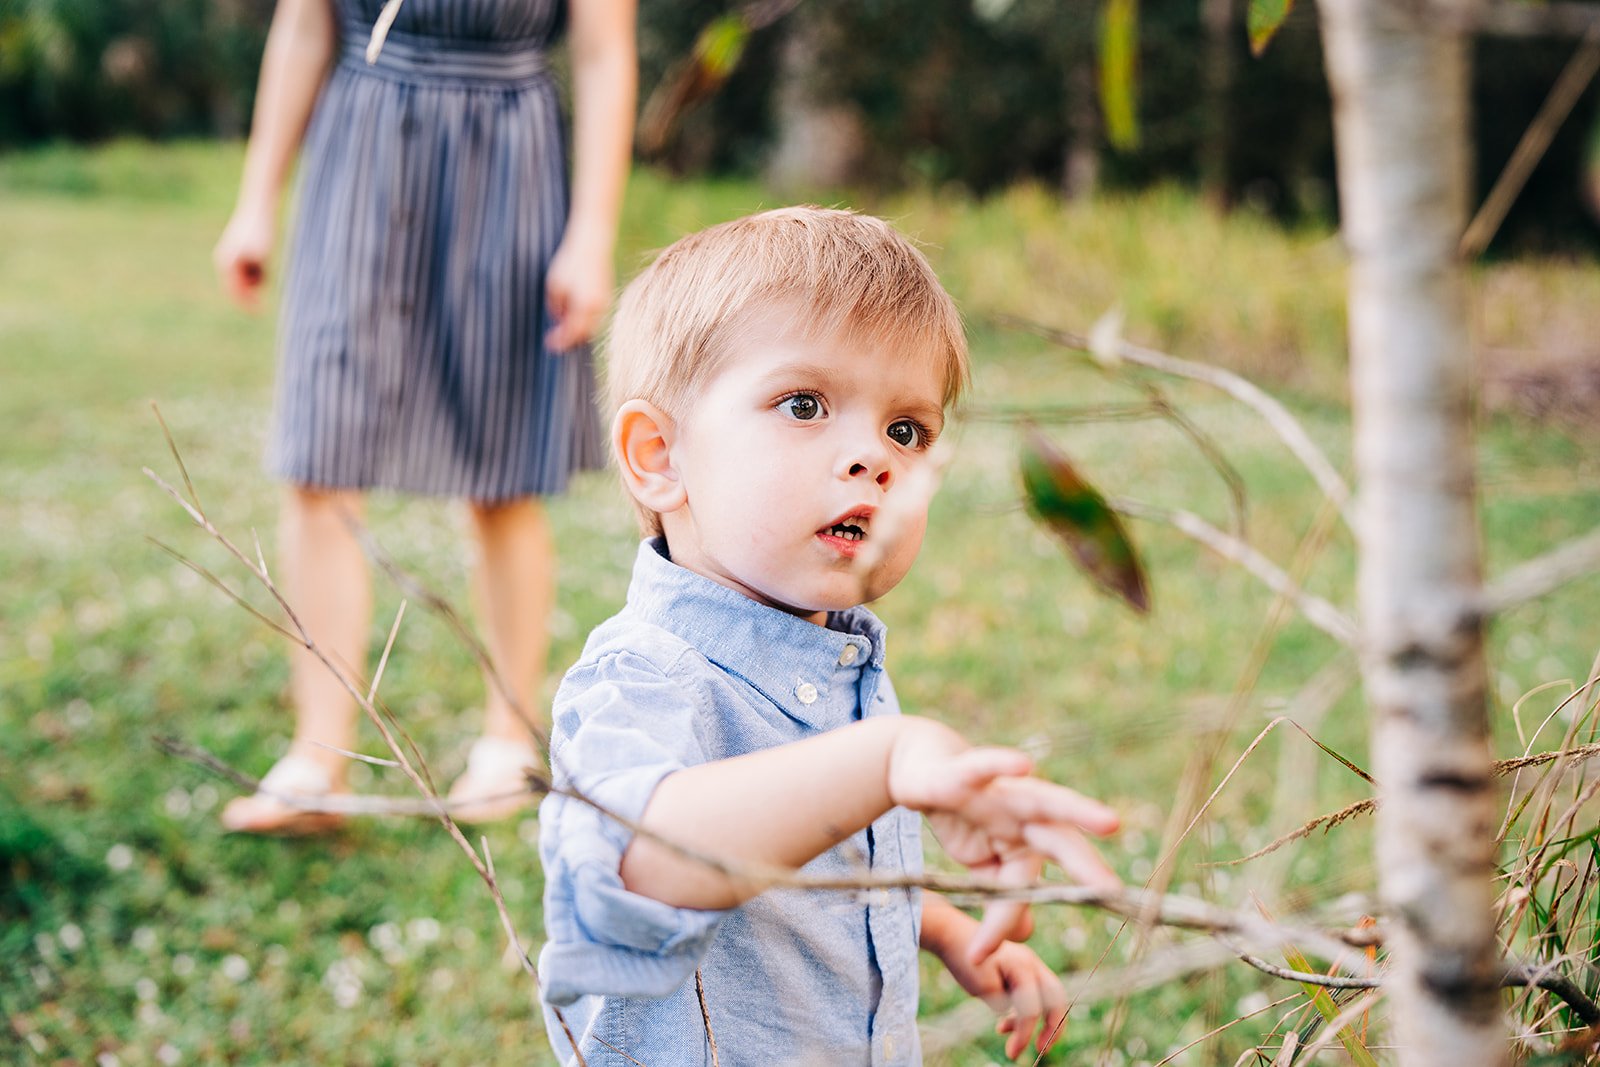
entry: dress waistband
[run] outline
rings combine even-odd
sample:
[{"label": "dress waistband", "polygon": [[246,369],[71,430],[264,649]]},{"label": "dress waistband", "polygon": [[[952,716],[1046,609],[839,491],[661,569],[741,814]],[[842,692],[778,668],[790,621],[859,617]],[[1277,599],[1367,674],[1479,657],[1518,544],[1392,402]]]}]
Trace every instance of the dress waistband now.
[{"label": "dress waistband", "polygon": [[372,28],[347,24],[343,29],[340,63],[407,81],[441,81],[493,85],[525,81],[541,77],[547,71],[547,57],[542,49],[523,41],[503,41],[432,37],[395,31],[388,34],[374,63],[368,65],[365,55]]}]

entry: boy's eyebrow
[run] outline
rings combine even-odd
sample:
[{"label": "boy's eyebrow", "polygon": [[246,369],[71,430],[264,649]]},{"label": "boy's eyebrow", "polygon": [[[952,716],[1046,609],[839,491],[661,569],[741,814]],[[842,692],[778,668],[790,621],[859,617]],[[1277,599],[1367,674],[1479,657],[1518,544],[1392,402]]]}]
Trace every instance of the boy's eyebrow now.
[{"label": "boy's eyebrow", "polygon": [[801,361],[792,361],[775,367],[762,376],[760,382],[763,387],[791,384],[797,379],[803,382],[819,383],[828,386],[835,384],[836,376],[828,369],[811,362]]}]

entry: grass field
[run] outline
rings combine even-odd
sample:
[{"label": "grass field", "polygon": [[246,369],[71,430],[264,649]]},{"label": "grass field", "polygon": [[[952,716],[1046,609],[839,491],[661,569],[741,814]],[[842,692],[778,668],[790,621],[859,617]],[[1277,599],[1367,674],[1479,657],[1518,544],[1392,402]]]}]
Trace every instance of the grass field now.
[{"label": "grass field", "polygon": [[[519,1064],[550,1062],[528,981],[506,964],[492,902],[458,850],[432,822],[362,822],[329,839],[289,842],[222,835],[215,816],[231,787],[155,748],[153,735],[175,735],[259,774],[285,744],[284,661],[269,632],[149,542],[160,539],[244,586],[243,577],[140,472],[177,476],[148,404],[159,401],[212,519],[244,544],[257,529],[271,557],[276,491],[259,466],[271,400],[272,320],[240,315],[218,296],[208,263],[239,169],[236,147],[119,145],[93,151],[52,150],[0,159],[0,740],[0,1062]],[[1019,507],[1013,424],[974,416],[956,428],[957,453],[912,577],[881,603],[897,685],[907,709],[942,717],[982,739],[1028,747],[1047,772],[1122,809],[1129,829],[1106,852],[1130,880],[1149,875],[1186,760],[1213,740],[1223,754],[1205,789],[1338,649],[1303,621],[1271,627],[1272,597],[1250,578],[1162,526],[1134,525],[1154,586],[1155,613],[1143,621],[1098,596]],[[1217,221],[1178,191],[1067,208],[1027,188],[983,203],[934,193],[859,200],[923,241],[969,317],[976,363],[975,410],[1135,401],[1142,395],[1071,354],[990,324],[1002,312],[1082,331],[1114,301],[1126,309],[1128,336],[1189,357],[1221,361],[1276,382],[1316,439],[1345,467],[1350,425],[1341,398],[1341,262],[1328,232],[1283,233],[1248,215]],[[1369,828],[1356,822],[1297,846],[1282,867],[1205,868],[1364,794],[1358,779],[1285,732],[1261,745],[1177,861],[1173,886],[1233,906],[1255,887],[1281,915],[1370,890]],[[1600,522],[1600,470],[1593,439],[1495,417],[1480,437],[1484,538],[1491,574]],[[1152,1063],[1236,1015],[1297,991],[1234,965],[1182,974],[1128,1000],[1086,996],[1052,1062]],[[562,555],[552,675],[573,659],[588,629],[620,605],[635,541],[631,519],[610,479],[596,475],[550,506]],[[385,678],[385,695],[443,779],[458,771],[483,699],[470,657],[438,621],[411,611]],[[1294,558],[1320,510],[1315,488],[1255,417],[1198,386],[1164,385],[1172,401],[1218,440],[1249,488],[1251,541],[1284,564]],[[1070,422],[1050,430],[1107,492],[1225,518],[1222,481],[1169,424]],[[1585,677],[1600,636],[1591,578],[1502,619],[1493,633],[1493,715],[1500,754],[1521,752],[1511,706],[1537,684]],[[1600,282],[1595,264],[1509,264],[1484,270],[1477,313],[1486,345],[1529,351],[1593,318]],[[622,272],[683,231],[775,202],[756,184],[670,181],[640,173],[627,201]],[[461,517],[441,503],[379,497],[373,531],[410,570],[465,603]],[[1043,915],[1035,946],[1063,971],[1122,968],[1135,942],[1099,915],[1058,910]],[[957,1016],[954,983],[924,971],[931,1063],[993,1063],[1001,1045]],[[510,907],[525,935],[539,932],[540,878],[527,819],[488,829]],[[1309,588],[1347,606],[1355,556],[1350,535],[1338,527],[1305,563]],[[1231,1063],[1298,1001],[1289,1001],[1178,1057],[1177,1063]],[[1348,694],[1313,728],[1357,763],[1367,760],[1362,706]],[[358,778],[364,790],[405,794],[405,781],[382,770]],[[1536,724],[1569,689],[1531,697],[1521,719]],[[386,630],[399,596],[381,585],[374,636]],[[1175,960],[1175,939],[1161,934],[1145,947],[1150,959]]]}]

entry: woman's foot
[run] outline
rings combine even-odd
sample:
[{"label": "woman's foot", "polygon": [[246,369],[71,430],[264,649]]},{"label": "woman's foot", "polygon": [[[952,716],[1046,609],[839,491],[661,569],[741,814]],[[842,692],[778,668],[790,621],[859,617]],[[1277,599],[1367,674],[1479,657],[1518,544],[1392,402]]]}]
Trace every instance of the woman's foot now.
[{"label": "woman's foot", "polygon": [[469,751],[466,769],[452,785],[447,798],[451,815],[459,822],[482,823],[504,819],[528,807],[534,796],[527,779],[527,772],[543,765],[540,756],[529,742],[484,736],[475,741]]},{"label": "woman's foot", "polygon": [[226,831],[291,836],[328,832],[342,824],[345,818],[341,813],[313,810],[317,801],[346,794],[346,790],[323,765],[308,757],[292,753],[279,760],[261,780],[257,792],[251,795],[234,798],[223,809],[220,820]]}]

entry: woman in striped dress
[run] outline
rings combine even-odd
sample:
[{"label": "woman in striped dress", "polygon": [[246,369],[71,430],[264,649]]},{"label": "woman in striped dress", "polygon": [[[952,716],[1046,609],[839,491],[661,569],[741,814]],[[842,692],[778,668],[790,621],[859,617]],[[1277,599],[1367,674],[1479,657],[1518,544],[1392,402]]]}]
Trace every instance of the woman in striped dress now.
[{"label": "woman in striped dress", "polygon": [[[485,726],[450,794],[467,819],[508,814],[525,766],[538,764],[529,732],[514,708],[533,709],[547,649],[546,623],[553,597],[553,552],[539,497],[563,491],[571,474],[603,462],[588,345],[611,295],[613,242],[629,157],[635,95],[634,0],[498,0],[404,0],[374,63],[364,57],[381,0],[279,0],[269,33],[237,206],[214,251],[224,289],[245,307],[257,307],[286,175],[303,140],[300,190],[281,318],[279,379],[269,467],[287,482],[280,533],[284,592],[311,635],[337,662],[364,664],[371,610],[370,579],[361,547],[345,520],[371,488],[464,498],[478,551],[473,586],[488,649],[510,696],[489,685]],[[343,750],[353,750],[356,709],[341,683],[309,652],[290,652],[295,739],[256,795],[234,799],[222,813],[225,827],[254,832],[307,831],[337,821],[282,799],[345,793]],[[546,50],[563,29],[569,37],[573,86],[573,178],[570,209],[562,128]]]}]

